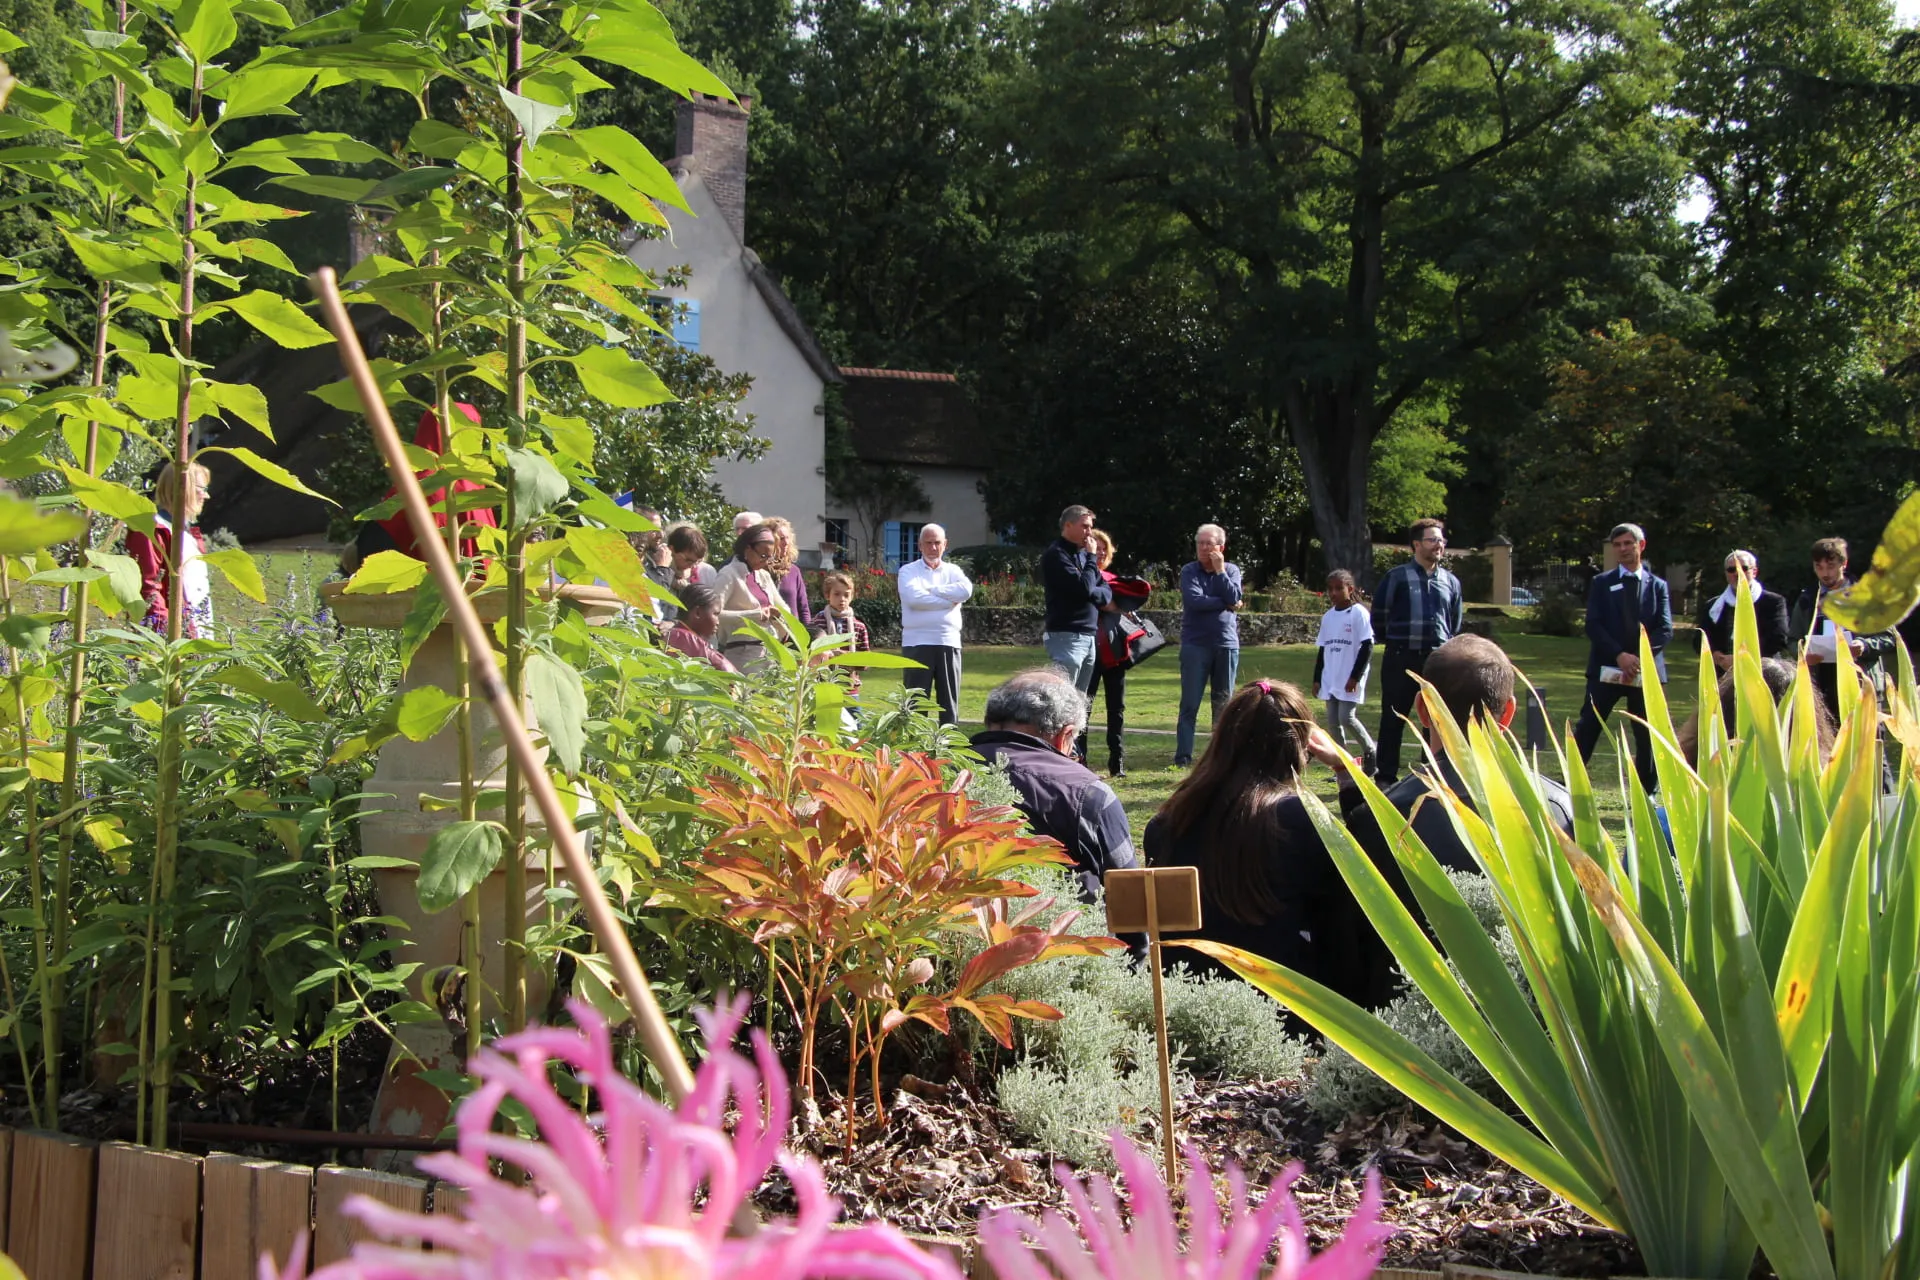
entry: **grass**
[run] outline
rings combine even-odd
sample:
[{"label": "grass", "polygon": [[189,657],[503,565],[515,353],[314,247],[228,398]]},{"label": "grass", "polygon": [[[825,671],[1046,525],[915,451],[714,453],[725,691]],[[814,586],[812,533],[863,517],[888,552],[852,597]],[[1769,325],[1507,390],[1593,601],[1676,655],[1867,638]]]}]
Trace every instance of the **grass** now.
[{"label": "grass", "polygon": [[[1170,648],[1128,674],[1127,720],[1128,777],[1113,782],[1138,841],[1145,824],[1186,773],[1172,764],[1179,691],[1178,655]],[[1554,739],[1563,740],[1577,714],[1585,685],[1586,639],[1505,633],[1497,638],[1521,672],[1543,695]],[[1036,647],[971,647],[964,652],[960,715],[970,727],[981,723],[987,693],[1012,673],[1047,662],[1044,650]],[[1316,653],[1312,645],[1254,647],[1243,650],[1238,674],[1242,684],[1264,677],[1308,687]],[[1625,811],[1617,781],[1619,766],[1613,744],[1604,737],[1589,764],[1599,795],[1602,817],[1617,824]],[[1675,645],[1669,657],[1669,692],[1676,722],[1692,714],[1696,659],[1684,640]],[[1090,748],[1095,764],[1104,763],[1103,708],[1096,699]],[[1377,734],[1380,706],[1377,682],[1370,687],[1361,718]],[[1315,767],[1310,780],[1316,793],[1331,801],[1336,789],[1328,771]],[[1403,743],[1402,771],[1413,762],[1417,749],[1409,733]],[[1557,778],[1557,762],[1550,753],[1541,753],[1541,770]],[[1197,749],[1204,750],[1206,714],[1204,705]],[[1621,713],[1609,720],[1610,728],[1626,731]]]},{"label": "grass", "polygon": [[[252,628],[274,615],[274,610],[287,602],[291,589],[302,600],[338,569],[336,558],[323,552],[283,551],[253,554],[261,573],[268,603],[257,602],[237,592],[218,569],[209,571],[217,636],[228,629],[241,630]],[[59,611],[59,589],[37,584],[20,588],[16,598],[22,611]],[[138,622],[140,615],[137,607],[131,621]],[[101,625],[96,611],[94,626]]]}]

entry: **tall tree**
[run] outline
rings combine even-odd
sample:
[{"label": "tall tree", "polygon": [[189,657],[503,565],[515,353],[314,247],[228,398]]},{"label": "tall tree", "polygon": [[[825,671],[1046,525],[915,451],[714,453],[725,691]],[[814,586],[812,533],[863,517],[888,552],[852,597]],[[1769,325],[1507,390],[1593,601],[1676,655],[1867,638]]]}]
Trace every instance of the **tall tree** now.
[{"label": "tall tree", "polygon": [[1911,211],[1920,194],[1920,138],[1873,97],[1805,93],[1809,80],[1858,82],[1913,74],[1900,65],[1890,9],[1882,0],[1768,0],[1729,7],[1714,0],[1679,0],[1666,15],[1682,69],[1673,98],[1685,124],[1688,158],[1707,200],[1700,236],[1708,264],[1701,285],[1717,316],[1711,346],[1750,390],[1741,434],[1754,468],[1747,480],[1775,525],[1824,524],[1869,541],[1878,532],[1920,459],[1912,426],[1912,369],[1920,344],[1914,298],[1920,235]]},{"label": "tall tree", "polygon": [[953,370],[1001,342],[1004,316],[1031,294],[1035,260],[1049,245],[1026,234],[1014,199],[1019,183],[998,140],[995,114],[1002,84],[1020,59],[1020,11],[1006,0],[800,0],[794,18],[798,31],[776,72],[762,71],[757,80],[750,190],[749,240],[776,272],[831,352],[848,364]]},{"label": "tall tree", "polygon": [[1652,108],[1664,87],[1662,43],[1648,8],[1634,0],[1522,1],[1498,6],[1469,0],[1056,0],[1040,14],[1030,92],[1028,154],[1071,177],[1059,194],[1081,207],[1099,208],[1115,228],[1187,255],[1230,317],[1240,377],[1258,408],[1284,426],[1296,446],[1315,523],[1331,565],[1370,568],[1369,477],[1377,443],[1403,409],[1459,376],[1476,354],[1513,340],[1671,209],[1679,178]]},{"label": "tall tree", "polygon": [[1670,335],[1639,333],[1622,321],[1606,331],[1590,334],[1550,371],[1551,392],[1541,413],[1511,438],[1513,479],[1507,512],[1511,533],[1532,552],[1582,558],[1599,546],[1613,523],[1633,519],[1648,528],[1662,556],[1697,563],[1715,560],[1736,546],[1759,505],[1742,484],[1748,472],[1739,425],[1746,405],[1719,357],[1695,352]]},{"label": "tall tree", "polygon": [[1082,299],[1072,319],[1035,350],[1028,373],[1030,392],[1017,453],[996,477],[987,495],[998,525],[1015,527],[1024,543],[1051,540],[1060,510],[1070,502],[1090,504],[1118,540],[1123,561],[1182,563],[1191,557],[1194,528],[1205,520],[1226,526],[1237,559],[1272,569],[1293,563],[1302,541],[1305,512],[1297,484],[1273,484],[1293,453],[1234,383],[1227,337],[1204,299],[1184,298],[1175,272],[1119,277],[1108,288]]}]

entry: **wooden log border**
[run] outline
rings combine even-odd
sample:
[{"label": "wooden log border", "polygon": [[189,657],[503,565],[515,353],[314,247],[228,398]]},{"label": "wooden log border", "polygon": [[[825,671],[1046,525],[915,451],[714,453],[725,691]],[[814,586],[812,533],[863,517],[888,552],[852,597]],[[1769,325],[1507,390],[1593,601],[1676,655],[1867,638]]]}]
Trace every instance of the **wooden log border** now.
[{"label": "wooden log border", "polygon": [[[313,1266],[340,1258],[363,1233],[359,1223],[339,1212],[345,1199],[356,1192],[413,1211],[458,1212],[466,1193],[450,1185],[337,1166],[311,1168],[227,1154],[200,1157],[115,1143],[99,1144],[57,1135],[0,1129],[0,1247],[31,1280],[254,1280],[262,1252],[283,1264],[301,1235],[310,1237]],[[944,1254],[968,1280],[998,1280],[974,1239],[912,1235],[917,1244]],[[1382,1268],[1374,1280],[1532,1280],[1472,1266],[1450,1264],[1439,1271]]]}]

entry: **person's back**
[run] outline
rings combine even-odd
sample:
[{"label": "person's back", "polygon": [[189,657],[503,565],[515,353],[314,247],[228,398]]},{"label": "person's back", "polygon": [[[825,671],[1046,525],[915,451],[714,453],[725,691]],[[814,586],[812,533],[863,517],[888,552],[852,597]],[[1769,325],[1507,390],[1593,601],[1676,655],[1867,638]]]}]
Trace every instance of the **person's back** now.
[{"label": "person's back", "polygon": [[985,731],[972,737],[972,745],[987,762],[1001,764],[1020,797],[1018,804],[1036,833],[1058,840],[1074,862],[1082,897],[1091,902],[1099,896],[1105,872],[1135,866],[1134,848],[1124,808],[1106,783],[1070,756],[1072,746],[1087,721],[1087,699],[1057,670],[1045,669],[1018,674],[988,695]]},{"label": "person's back", "polygon": [[[1311,710],[1300,689],[1263,679],[1243,688],[1228,701],[1204,754],[1145,829],[1144,845],[1149,866],[1196,866],[1202,894],[1202,928],[1194,936],[1245,950],[1287,966],[1348,996],[1357,956],[1353,949],[1355,907],[1296,789],[1309,757],[1307,743],[1314,731]],[[1203,972],[1229,972],[1195,953],[1182,959]]]},{"label": "person's back", "polygon": [[[1480,636],[1459,635],[1435,650],[1422,674],[1463,729],[1476,715],[1504,729],[1515,714],[1514,667],[1499,646]],[[1472,808],[1472,799],[1463,781],[1430,732],[1437,767],[1417,768],[1383,793],[1442,866],[1450,870],[1478,872],[1481,867],[1454,822],[1443,790]],[[1416,919],[1422,914],[1384,832],[1357,785],[1344,779],[1339,803],[1349,831]],[[1399,992],[1393,957],[1369,921],[1358,927],[1361,975],[1356,985],[1364,992],[1363,1004],[1378,1008]],[[1561,783],[1532,772],[1532,780],[1558,827],[1570,834],[1574,828],[1571,796]],[[1428,719],[1424,701],[1417,706],[1423,723]]]}]

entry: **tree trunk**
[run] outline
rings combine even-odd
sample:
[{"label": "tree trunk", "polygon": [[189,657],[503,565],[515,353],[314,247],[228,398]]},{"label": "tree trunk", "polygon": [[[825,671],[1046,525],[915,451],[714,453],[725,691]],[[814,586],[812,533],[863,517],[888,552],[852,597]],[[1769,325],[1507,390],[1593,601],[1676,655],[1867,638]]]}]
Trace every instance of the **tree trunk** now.
[{"label": "tree trunk", "polygon": [[1366,499],[1371,445],[1378,433],[1372,397],[1355,392],[1371,380],[1358,370],[1343,380],[1323,380],[1310,384],[1295,383],[1286,389],[1286,408],[1290,431],[1300,457],[1314,523],[1329,570],[1343,567],[1352,572],[1364,588],[1372,585],[1372,539]]}]

